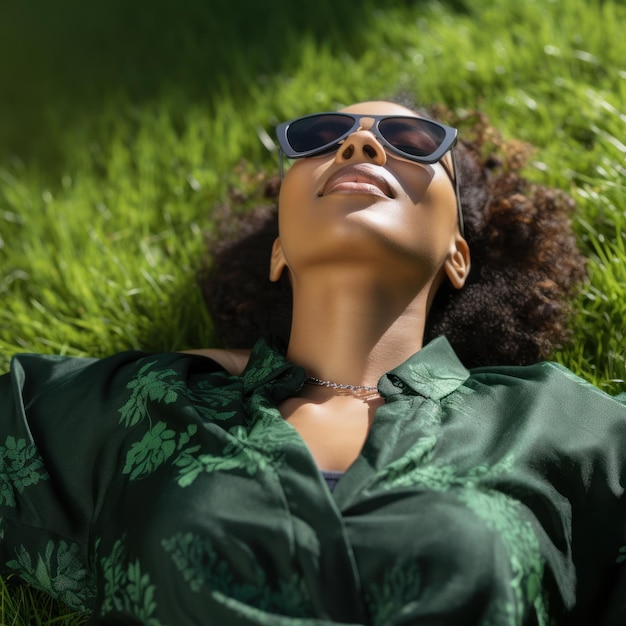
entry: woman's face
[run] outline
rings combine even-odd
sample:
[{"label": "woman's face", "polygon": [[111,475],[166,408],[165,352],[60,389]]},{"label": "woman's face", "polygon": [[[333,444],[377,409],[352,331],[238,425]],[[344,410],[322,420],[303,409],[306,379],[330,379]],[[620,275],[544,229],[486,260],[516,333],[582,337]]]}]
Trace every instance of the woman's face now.
[{"label": "woman's face", "polygon": [[[367,115],[416,115],[411,110],[390,102],[364,102],[347,107],[342,111],[364,115],[360,127],[334,152],[295,161],[284,177],[279,196],[279,242],[275,247],[275,257],[288,267],[293,277],[310,267],[338,267],[342,263],[368,263],[382,272],[407,272],[415,279],[424,280],[446,271],[446,262],[464,243],[458,231],[456,198],[454,186],[440,162],[430,165],[416,163],[386,151],[370,129],[372,121]],[[447,165],[451,172],[450,155],[446,153]]]}]

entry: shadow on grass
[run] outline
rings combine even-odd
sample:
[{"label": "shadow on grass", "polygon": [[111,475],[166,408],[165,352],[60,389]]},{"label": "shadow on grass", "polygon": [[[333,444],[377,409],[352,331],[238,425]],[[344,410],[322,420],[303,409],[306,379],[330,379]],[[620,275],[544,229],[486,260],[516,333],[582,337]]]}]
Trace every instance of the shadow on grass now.
[{"label": "shadow on grass", "polygon": [[[209,107],[226,89],[236,103],[246,97],[247,85],[261,75],[288,73],[290,65],[297,62],[297,42],[306,36],[324,42],[337,51],[357,53],[368,28],[380,15],[373,0],[352,0],[348,2],[321,0],[306,5],[292,0],[187,0],[179,4],[164,0],[96,0],[90,3],[79,0],[31,0],[27,2],[6,2],[0,11],[0,163],[14,155],[43,171],[53,173],[63,159],[57,136],[68,129],[86,124],[120,96],[137,105],[160,98],[167,91],[174,92],[190,103],[199,102]],[[384,8],[406,5],[407,0],[386,0]],[[447,3],[455,10],[463,10],[462,0],[451,0]]]}]

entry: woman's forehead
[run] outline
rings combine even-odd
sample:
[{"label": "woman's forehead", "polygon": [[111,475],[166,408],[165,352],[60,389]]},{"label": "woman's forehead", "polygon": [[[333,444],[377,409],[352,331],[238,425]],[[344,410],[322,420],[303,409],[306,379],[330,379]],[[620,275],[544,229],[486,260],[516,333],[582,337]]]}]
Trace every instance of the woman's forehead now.
[{"label": "woman's forehead", "polygon": [[410,109],[401,105],[392,102],[384,101],[368,101],[364,102],[356,103],[342,109],[341,110],[342,112],[359,114],[382,115],[406,115],[415,116],[416,113]]}]

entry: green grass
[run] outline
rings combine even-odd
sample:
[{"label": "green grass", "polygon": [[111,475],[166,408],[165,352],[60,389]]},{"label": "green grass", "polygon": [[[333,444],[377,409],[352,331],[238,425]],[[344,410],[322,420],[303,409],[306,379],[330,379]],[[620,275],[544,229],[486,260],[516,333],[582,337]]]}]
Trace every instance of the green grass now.
[{"label": "green grass", "polygon": [[[212,342],[211,326],[194,279],[204,257],[205,234],[214,228],[219,201],[229,193],[250,194],[255,171],[276,172],[277,158],[259,139],[283,118],[407,91],[424,104],[444,103],[456,112],[481,108],[507,137],[524,139],[537,147],[527,174],[534,180],[567,189],[579,203],[575,227],[589,262],[590,281],[578,301],[574,347],[554,356],[591,381],[612,392],[623,389],[625,376],[626,256],[625,130],[626,70],[625,6],[618,0],[495,0],[491,2],[316,1],[314,11],[289,0],[274,0],[272,12],[257,2],[237,0],[209,9],[205,0],[188,0],[175,11],[172,3],[116,0],[86,4],[73,0],[53,2],[6,3],[0,10],[0,299],[0,369],[4,371],[13,352],[31,351],[100,356],[130,348],[158,350],[205,346]],[[19,621],[12,606],[15,593],[0,589],[1,624],[52,623]],[[33,616],[47,614],[40,600],[30,602]]]},{"label": "green grass", "polygon": [[20,584],[12,580],[4,580],[0,577],[0,625],[5,626],[81,626],[87,624],[88,615],[84,613],[78,613],[59,603],[43,592],[34,589],[27,585]]}]

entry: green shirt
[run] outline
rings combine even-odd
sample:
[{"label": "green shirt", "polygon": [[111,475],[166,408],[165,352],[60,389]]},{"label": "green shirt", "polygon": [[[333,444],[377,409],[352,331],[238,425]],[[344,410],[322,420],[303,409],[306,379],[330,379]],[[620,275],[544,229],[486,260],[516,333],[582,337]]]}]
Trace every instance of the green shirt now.
[{"label": "green shirt", "polygon": [[306,373],[262,340],[257,344],[242,377],[231,376],[210,359],[185,354],[126,352],[101,360],[25,355],[14,357],[10,373],[0,378],[0,559],[3,574],[14,573],[76,607],[94,610],[94,622],[173,626],[421,625],[490,626],[561,624],[625,626],[626,614],[626,406],[555,364],[466,370],[444,338],[438,338],[379,380],[379,390],[386,402],[378,410],[362,452],[331,492],[297,430],[282,419],[276,405],[301,390]]}]

